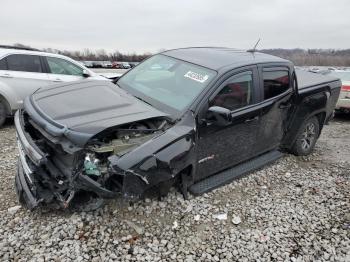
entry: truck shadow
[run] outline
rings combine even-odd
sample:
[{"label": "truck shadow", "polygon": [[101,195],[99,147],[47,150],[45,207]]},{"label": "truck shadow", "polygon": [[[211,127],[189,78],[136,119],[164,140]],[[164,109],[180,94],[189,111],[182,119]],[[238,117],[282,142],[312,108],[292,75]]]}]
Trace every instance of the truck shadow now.
[{"label": "truck shadow", "polygon": [[339,112],[337,113],[336,113],[333,120],[336,121],[342,122],[346,122],[350,121],[350,113],[347,113]]}]

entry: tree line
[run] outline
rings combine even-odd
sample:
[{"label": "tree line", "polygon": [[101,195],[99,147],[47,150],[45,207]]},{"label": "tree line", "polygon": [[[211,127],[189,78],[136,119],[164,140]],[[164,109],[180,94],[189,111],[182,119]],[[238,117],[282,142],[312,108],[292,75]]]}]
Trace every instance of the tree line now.
[{"label": "tree line", "polygon": [[151,55],[151,53],[147,53],[139,54],[132,52],[134,53],[124,53],[117,51],[112,52],[108,52],[103,49],[96,50],[94,51],[87,48],[81,51],[77,50],[78,51],[59,50],[50,48],[46,48],[42,51],[53,53],[56,53],[64,55],[80,61],[112,61],[135,62],[139,62],[143,60]]},{"label": "tree line", "polygon": [[346,67],[350,66],[350,49],[339,49],[341,50],[335,49],[264,49],[259,51],[261,52],[281,57],[287,59],[291,61],[296,65],[301,66],[338,66],[342,67],[342,66]]},{"label": "tree line", "polygon": [[73,51],[69,50],[61,50],[52,48],[48,48],[36,49],[24,44],[17,43],[12,46],[20,48],[33,49],[39,51],[64,55],[76,60],[81,61],[111,61],[134,62],[139,62],[152,55],[152,53],[147,53],[138,54],[135,52],[127,53],[123,53],[118,51],[108,52],[104,49],[92,50],[88,48],[84,48],[83,50],[77,50]]},{"label": "tree line", "polygon": [[[298,48],[292,49],[280,49],[261,49],[260,52],[273,55],[290,60],[296,65],[301,66],[350,66],[350,49],[302,49]],[[139,62],[152,55],[152,53],[147,53],[137,54],[136,52],[128,53],[123,53],[118,51],[108,52],[104,49],[92,50],[88,48],[81,50],[72,51],[68,50],[61,50],[50,48],[46,48],[39,50],[42,51],[65,55],[79,61],[116,61],[135,62]],[[20,47],[30,48],[29,46],[21,44],[15,44],[15,46]]]}]

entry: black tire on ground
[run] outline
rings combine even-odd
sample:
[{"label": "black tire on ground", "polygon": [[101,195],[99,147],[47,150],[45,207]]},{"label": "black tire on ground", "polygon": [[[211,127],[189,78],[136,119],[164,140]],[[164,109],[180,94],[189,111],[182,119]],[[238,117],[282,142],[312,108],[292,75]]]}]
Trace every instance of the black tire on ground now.
[{"label": "black tire on ground", "polygon": [[310,154],[313,150],[319,135],[320,129],[319,120],[315,117],[311,117],[304,122],[299,131],[297,135],[297,137],[291,150],[292,153],[299,156],[304,156]]},{"label": "black tire on ground", "polygon": [[6,108],[3,102],[0,99],[0,128],[4,123],[6,119],[7,115],[7,113]]}]

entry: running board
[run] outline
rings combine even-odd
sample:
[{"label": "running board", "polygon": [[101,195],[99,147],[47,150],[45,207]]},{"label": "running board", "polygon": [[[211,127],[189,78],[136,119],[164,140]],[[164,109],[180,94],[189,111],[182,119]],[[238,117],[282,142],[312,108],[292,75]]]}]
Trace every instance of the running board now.
[{"label": "running board", "polygon": [[238,165],[230,169],[224,171],[215,175],[209,177],[196,183],[189,187],[189,191],[194,195],[199,195],[210,191],[231,182],[235,179],[240,177],[245,174],[277,160],[283,156],[283,153],[276,150],[264,154],[257,157],[253,159]]}]

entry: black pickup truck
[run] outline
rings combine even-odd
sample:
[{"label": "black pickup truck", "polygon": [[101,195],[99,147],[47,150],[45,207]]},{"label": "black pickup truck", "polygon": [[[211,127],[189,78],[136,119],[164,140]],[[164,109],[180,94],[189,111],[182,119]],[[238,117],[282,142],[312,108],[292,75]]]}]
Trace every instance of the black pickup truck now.
[{"label": "black pickup truck", "polygon": [[83,80],[39,90],[25,100],[25,108],[16,113],[15,120],[19,150],[18,171],[16,177],[16,188],[20,203],[31,209],[44,204],[56,204],[64,208],[74,205],[74,201],[94,207],[104,199],[120,196],[129,199],[140,199],[150,192],[157,192],[161,196],[165,195],[172,186],[177,186],[186,198],[190,193],[197,195],[225,184],[240,176],[275,160],[287,152],[299,155],[307,155],[312,151],[324,125],[330,120],[340,92],[341,82],[337,79],[302,71],[297,72],[291,62],[280,58],[252,51],[241,51],[225,48],[185,48],[167,51],[153,56],[131,70],[119,79],[116,85],[108,82]]}]

